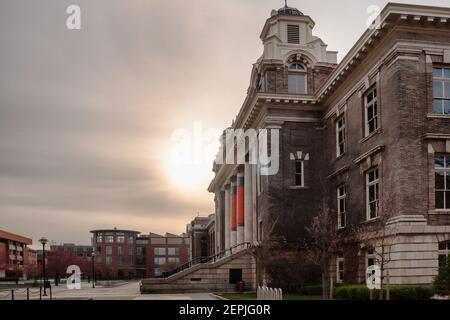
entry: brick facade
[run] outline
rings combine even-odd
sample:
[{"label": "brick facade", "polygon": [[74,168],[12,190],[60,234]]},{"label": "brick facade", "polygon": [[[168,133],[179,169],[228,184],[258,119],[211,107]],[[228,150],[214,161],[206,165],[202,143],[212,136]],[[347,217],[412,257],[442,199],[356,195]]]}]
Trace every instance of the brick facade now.
[{"label": "brick facade", "polygon": [[[232,128],[278,129],[280,133],[280,169],[276,175],[255,177],[262,180],[262,190],[254,195],[257,231],[256,244],[268,238],[294,242],[308,239],[305,229],[324,207],[329,208],[334,219],[335,231],[343,243],[339,249],[345,262],[344,281],[350,283],[364,283],[369,251],[378,249],[378,243],[371,249],[355,240],[355,232],[365,227],[375,231],[387,229],[386,237],[389,241],[389,262],[385,267],[390,283],[429,285],[438,270],[439,245],[450,241],[450,210],[435,210],[435,154],[450,154],[450,116],[433,114],[433,67],[450,68],[450,27],[448,17],[450,9],[406,5],[388,4],[381,14],[379,29],[368,29],[339,65],[325,59],[329,54],[312,52],[307,39],[296,47],[286,43],[274,44],[269,36],[270,30],[283,40],[280,29],[270,29],[275,22],[283,25],[284,19],[297,20],[301,28],[314,26],[309,17],[286,17],[282,14],[274,14],[266,23],[261,38],[267,49],[254,67],[249,95]],[[306,67],[305,76],[308,84],[306,95],[289,92],[288,80],[290,63],[301,63]],[[369,220],[367,173],[378,168],[379,200],[377,204],[378,218]],[[237,166],[223,165],[215,167],[216,176],[208,189],[218,195],[238,171]],[[378,129],[367,135],[365,96],[374,89],[377,93]],[[346,185],[346,227],[337,231],[338,216],[337,188]],[[346,151],[338,157],[336,121],[345,118]],[[296,185],[296,161],[303,161],[303,173],[304,185]],[[336,263],[332,258],[331,276],[336,277]],[[218,218],[222,218],[223,205],[219,204]],[[257,79],[265,79],[265,86],[260,86]]]}]

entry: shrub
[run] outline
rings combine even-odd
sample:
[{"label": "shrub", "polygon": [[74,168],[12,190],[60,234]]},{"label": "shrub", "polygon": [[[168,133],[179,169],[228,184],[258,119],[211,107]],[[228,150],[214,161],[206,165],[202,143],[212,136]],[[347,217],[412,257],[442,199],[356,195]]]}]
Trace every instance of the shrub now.
[{"label": "shrub", "polygon": [[[415,287],[397,286],[393,287],[389,287],[390,295],[390,300],[425,300],[430,299],[433,295],[433,291],[429,288],[419,287]],[[338,300],[370,300],[370,291],[366,286],[362,285],[343,285],[335,288],[334,293],[334,298]],[[380,290],[374,290],[372,296],[373,300],[379,299]],[[383,288],[384,292],[384,297],[386,297],[386,288]]]},{"label": "shrub", "polygon": [[304,286],[301,290],[301,294],[315,296],[321,296],[322,294],[322,286],[320,285],[307,285],[309,286]]},{"label": "shrub", "polygon": [[450,293],[450,256],[449,256],[444,265],[439,268],[439,270],[438,274],[434,280],[433,283],[433,287],[434,293],[441,295],[449,295]]},{"label": "shrub", "polygon": [[390,287],[390,299],[393,300],[416,300],[418,299],[417,294],[417,287]]}]

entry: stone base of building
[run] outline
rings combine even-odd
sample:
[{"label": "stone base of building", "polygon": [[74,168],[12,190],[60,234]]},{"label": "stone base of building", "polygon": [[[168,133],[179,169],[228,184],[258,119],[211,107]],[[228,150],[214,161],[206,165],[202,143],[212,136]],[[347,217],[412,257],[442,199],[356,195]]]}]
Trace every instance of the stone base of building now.
[{"label": "stone base of building", "polygon": [[242,281],[245,282],[247,290],[254,290],[256,281],[256,267],[254,258],[247,250],[243,250],[232,255],[212,263],[199,264],[164,279],[145,279],[141,281],[141,293],[170,293],[215,292],[234,292],[238,290],[238,283],[234,283],[236,275],[242,275]]},{"label": "stone base of building", "polygon": [[390,247],[390,260],[386,267],[386,273],[388,277],[389,284],[394,285],[428,285],[432,284],[434,277],[437,276],[439,268],[439,244],[450,241],[450,226],[435,226],[427,225],[426,219],[422,216],[401,216],[391,221],[391,225],[395,234],[394,238]]}]

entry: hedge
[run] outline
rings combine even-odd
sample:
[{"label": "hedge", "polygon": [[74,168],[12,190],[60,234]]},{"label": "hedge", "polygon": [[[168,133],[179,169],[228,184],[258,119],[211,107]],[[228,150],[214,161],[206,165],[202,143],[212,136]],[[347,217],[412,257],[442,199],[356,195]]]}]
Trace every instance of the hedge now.
[{"label": "hedge", "polygon": [[[431,288],[420,287],[406,286],[389,286],[390,292],[390,300],[428,300],[433,296],[433,292]],[[334,299],[343,300],[370,300],[370,292],[368,288],[364,286],[358,285],[344,285],[338,287],[334,289]],[[373,295],[372,294],[374,300],[379,298],[379,290],[374,290]],[[384,296],[386,296],[386,288],[384,288]]]}]

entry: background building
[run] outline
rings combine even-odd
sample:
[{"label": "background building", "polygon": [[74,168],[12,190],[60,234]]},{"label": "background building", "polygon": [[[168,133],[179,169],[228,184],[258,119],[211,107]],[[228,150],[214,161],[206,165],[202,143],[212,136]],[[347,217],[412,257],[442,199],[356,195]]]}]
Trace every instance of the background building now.
[{"label": "background building", "polygon": [[187,225],[187,234],[190,239],[190,258],[193,259],[199,257],[207,257],[215,254],[215,243],[216,239],[215,234],[215,214],[212,214],[207,217],[197,217],[192,220],[190,224]]},{"label": "background building", "polygon": [[142,235],[137,231],[109,229],[91,231],[93,234],[93,244],[96,256],[95,260],[96,276],[102,278],[142,278],[159,276],[161,272],[173,269],[189,260],[189,239],[183,235],[179,236],[168,233],[164,236],[151,233],[147,235]]},{"label": "background building", "polygon": [[35,251],[29,251],[31,250],[27,247],[32,244],[32,239],[12,233],[6,231],[0,230],[0,278],[15,278],[17,277],[26,279],[28,275],[36,266]]}]

